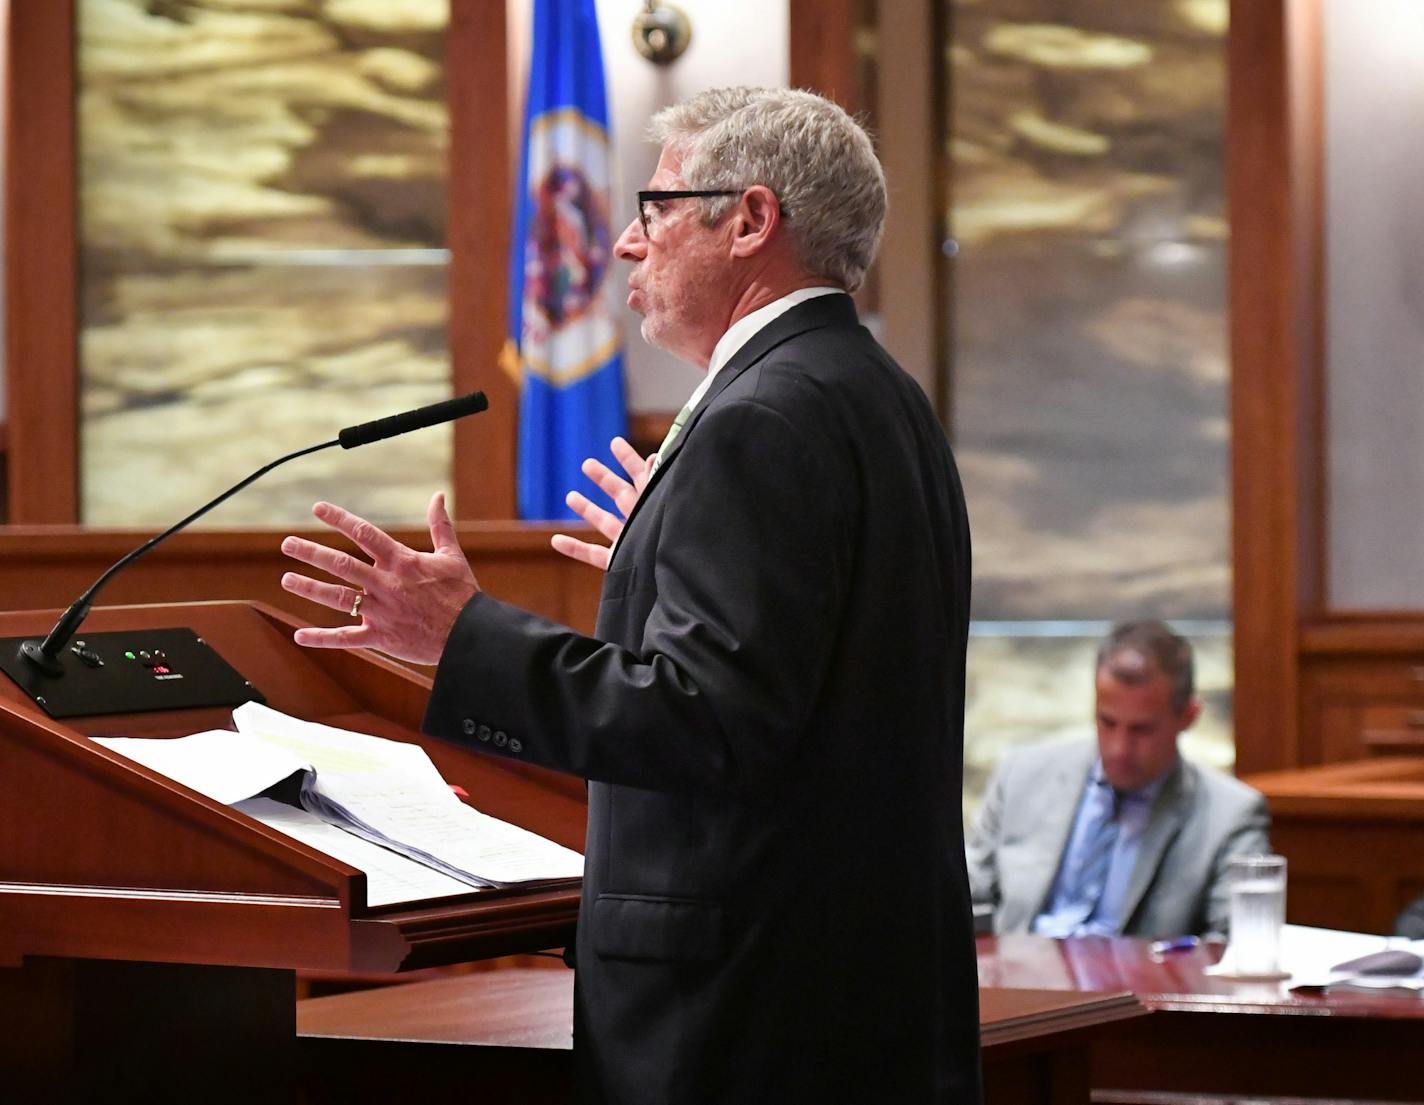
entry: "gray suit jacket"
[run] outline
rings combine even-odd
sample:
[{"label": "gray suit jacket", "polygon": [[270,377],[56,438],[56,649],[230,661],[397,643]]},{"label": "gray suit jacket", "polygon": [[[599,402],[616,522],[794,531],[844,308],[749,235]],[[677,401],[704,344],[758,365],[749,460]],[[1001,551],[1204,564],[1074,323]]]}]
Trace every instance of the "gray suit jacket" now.
[{"label": "gray suit jacket", "polygon": [[[1262,795],[1233,777],[1180,760],[1153,805],[1122,909],[1123,934],[1157,937],[1227,932],[1229,915],[1228,861],[1235,855],[1269,851],[1269,818]],[[1009,754],[996,769],[975,820],[967,848],[973,901],[995,905],[995,932],[1026,932],[1046,902],[1070,835],[1080,796],[1097,754],[1095,741],[1035,746]]]}]

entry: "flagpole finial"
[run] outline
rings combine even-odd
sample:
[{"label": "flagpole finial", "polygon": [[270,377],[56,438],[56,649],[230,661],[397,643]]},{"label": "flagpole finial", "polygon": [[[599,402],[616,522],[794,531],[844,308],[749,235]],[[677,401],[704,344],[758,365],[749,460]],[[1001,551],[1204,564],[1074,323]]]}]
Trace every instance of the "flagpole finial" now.
[{"label": "flagpole finial", "polygon": [[681,9],[672,5],[649,0],[635,18],[632,29],[632,36],[635,47],[641,55],[658,65],[669,65],[683,54],[690,42],[691,28],[689,19]]}]

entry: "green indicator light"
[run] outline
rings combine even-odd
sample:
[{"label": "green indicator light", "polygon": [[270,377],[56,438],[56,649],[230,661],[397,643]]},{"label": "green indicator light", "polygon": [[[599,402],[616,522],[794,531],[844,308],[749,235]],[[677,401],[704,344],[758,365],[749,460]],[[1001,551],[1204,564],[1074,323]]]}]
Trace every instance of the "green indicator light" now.
[{"label": "green indicator light", "polygon": [[132,660],[136,659],[135,653],[131,651],[126,651],[124,655],[128,659]]}]

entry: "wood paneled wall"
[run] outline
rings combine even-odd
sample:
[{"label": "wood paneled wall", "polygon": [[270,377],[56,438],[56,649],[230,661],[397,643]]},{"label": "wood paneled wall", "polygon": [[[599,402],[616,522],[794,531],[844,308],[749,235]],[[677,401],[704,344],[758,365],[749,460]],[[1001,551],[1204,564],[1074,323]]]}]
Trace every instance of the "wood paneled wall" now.
[{"label": "wood paneled wall", "polygon": [[77,449],[76,262],[76,193],[73,42],[74,22],[71,0],[15,0],[5,6],[6,26],[5,206],[5,266],[8,521],[36,524],[74,522],[78,511]]},{"label": "wood paneled wall", "polygon": [[454,394],[484,389],[491,403],[482,419],[457,422],[454,427],[453,473],[454,509],[459,519],[500,519],[516,517],[515,476],[519,388],[498,363],[507,332],[508,287],[506,258],[510,247],[511,180],[513,175],[508,137],[502,124],[507,117],[506,4],[456,0],[450,6],[446,74],[451,127],[448,165],[449,337]]},{"label": "wood paneled wall", "polygon": [[[282,531],[212,530],[179,534],[115,577],[98,598],[101,605],[229,599],[258,600],[289,611],[312,624],[339,625],[348,619],[288,594],[279,587],[283,571],[300,567],[279,552]],[[553,528],[510,523],[465,523],[458,527],[461,542],[482,587],[499,597],[584,632],[592,632],[603,574],[556,554],[548,544]],[[0,610],[64,609],[112,564],[150,535],[136,531],[104,531],[70,527],[0,527]],[[414,547],[429,547],[429,536],[421,531],[397,531],[393,535]],[[331,531],[301,534],[316,540],[329,541]]]},{"label": "wood paneled wall", "polygon": [[1417,846],[1424,826],[1424,757],[1395,757],[1266,773],[1247,777],[1266,797],[1272,813],[1272,846],[1288,859],[1287,919],[1295,924],[1389,934],[1400,911],[1424,892],[1424,851]]},{"label": "wood paneled wall", "polygon": [[790,84],[794,87],[813,90],[834,100],[849,111],[857,111],[856,96],[855,36],[857,19],[857,0],[789,0]]}]

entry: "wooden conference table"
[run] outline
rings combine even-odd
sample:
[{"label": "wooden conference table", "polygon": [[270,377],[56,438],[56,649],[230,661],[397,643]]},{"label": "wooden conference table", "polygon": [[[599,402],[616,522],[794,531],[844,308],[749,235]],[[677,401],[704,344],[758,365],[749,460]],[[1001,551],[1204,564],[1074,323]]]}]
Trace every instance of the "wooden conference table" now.
[{"label": "wooden conference table", "polygon": [[[985,936],[977,941],[988,1105],[1038,1102],[1063,1105],[1091,1098],[1100,1105],[1162,1105],[1234,1102],[1243,1097],[1303,1102],[1424,1102],[1424,998],[1334,990],[1320,995],[1293,994],[1284,983],[1231,982],[1205,973],[1221,952],[1211,945],[1154,957],[1147,941],[1130,938],[1081,938],[1059,941],[1033,936]],[[425,1101],[564,1101],[568,1097],[572,973],[553,965],[507,967],[406,985],[317,998],[298,1003],[297,1022],[310,1102],[390,1099],[387,1093],[417,1082]]]},{"label": "wooden conference table", "polygon": [[1059,941],[1027,935],[978,938],[980,986],[1094,992],[1132,991],[1152,1015],[1120,1023],[1098,1037],[1093,1048],[1091,1084],[1098,1102],[1163,1102],[1169,1094],[1197,1101],[1201,1095],[1327,1100],[1424,1102],[1424,997],[1415,994],[1334,989],[1321,994],[1293,993],[1287,983],[1232,981],[1205,973],[1220,958],[1221,947],[1208,945],[1154,957],[1147,941],[1130,938],[1085,937]]}]

